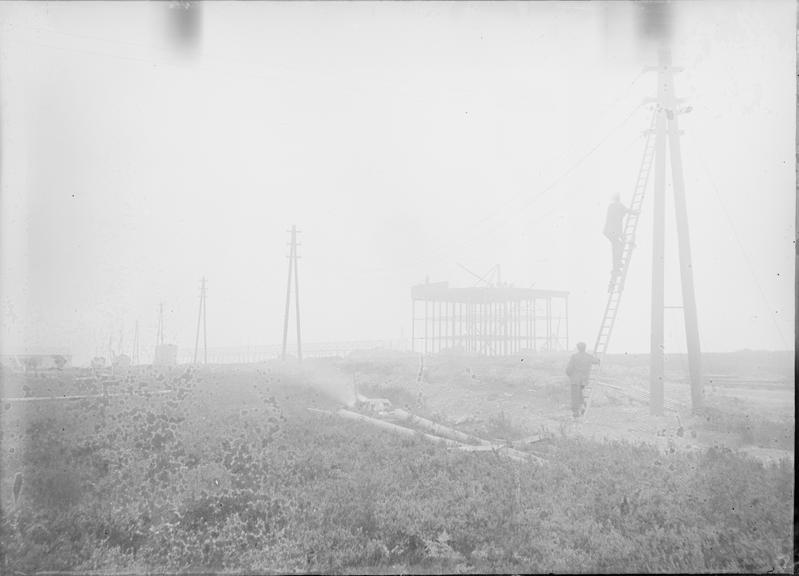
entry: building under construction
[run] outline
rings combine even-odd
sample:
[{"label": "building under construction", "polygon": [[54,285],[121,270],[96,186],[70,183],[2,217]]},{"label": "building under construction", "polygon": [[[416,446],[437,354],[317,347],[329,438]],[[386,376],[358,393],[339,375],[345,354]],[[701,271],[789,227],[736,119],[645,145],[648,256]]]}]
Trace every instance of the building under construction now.
[{"label": "building under construction", "polygon": [[492,356],[510,355],[525,351],[545,351],[568,350],[568,292],[562,291],[519,288],[508,286],[498,286],[451,288],[447,282],[421,284],[412,287],[412,351],[424,353],[435,353],[448,350]]}]

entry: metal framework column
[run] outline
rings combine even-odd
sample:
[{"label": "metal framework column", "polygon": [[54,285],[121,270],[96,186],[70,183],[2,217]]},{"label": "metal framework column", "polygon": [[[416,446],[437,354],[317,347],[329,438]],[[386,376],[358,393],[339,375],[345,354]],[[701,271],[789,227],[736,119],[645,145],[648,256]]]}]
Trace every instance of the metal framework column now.
[{"label": "metal framework column", "polygon": [[505,310],[506,341],[506,355],[509,355],[513,353],[513,347],[514,327],[513,320],[514,316],[513,311],[513,301],[507,301],[504,306]]},{"label": "metal framework column", "polygon": [[492,348],[493,330],[493,304],[489,302],[485,304],[486,311],[487,325],[485,335],[485,350],[487,355],[492,355],[493,347]]},{"label": "metal framework column", "polygon": [[415,352],[415,306],[416,300],[412,297],[412,316],[411,321],[412,319],[411,326],[411,353]]},{"label": "metal framework column", "polygon": [[428,312],[429,304],[428,300],[425,300],[424,311],[424,344],[423,349],[425,356],[428,352],[428,343],[429,339],[428,334]]},{"label": "metal framework column", "polygon": [[505,347],[506,341],[506,313],[505,302],[497,302],[498,318],[498,332],[499,336],[498,345],[498,355],[505,355],[506,351]]},{"label": "metal framework column", "polygon": [[465,350],[466,350],[466,346],[463,345],[463,302],[458,302],[458,346]]},{"label": "metal framework column", "polygon": [[449,347],[454,349],[455,345],[456,312],[457,303],[451,302],[449,305],[451,311],[450,314],[450,334]]},{"label": "metal framework column", "polygon": [[465,331],[466,343],[465,347],[467,352],[472,352],[472,342],[474,334],[474,330],[472,322],[471,303],[467,302],[465,306]]},{"label": "metal framework column", "polygon": [[534,335],[534,298],[527,301],[527,324],[528,348],[531,350],[535,350]]},{"label": "metal framework column", "polygon": [[462,345],[467,353],[470,351],[469,346],[469,337],[470,333],[469,322],[469,306],[468,302],[463,302],[461,310],[461,333]]},{"label": "metal framework column", "polygon": [[442,320],[441,307],[442,302],[439,300],[436,304],[436,314],[438,318],[438,334],[436,340],[436,352],[441,352],[441,339],[443,336],[442,330],[443,326]]},{"label": "metal framework column", "polygon": [[436,350],[436,318],[437,320],[436,311],[436,302],[434,299],[431,303],[431,334],[430,338],[431,342],[430,351],[431,354],[435,354]]},{"label": "metal framework column", "polygon": [[480,336],[481,346],[480,344],[481,353],[486,354],[488,353],[487,344],[489,314],[488,305],[485,303],[481,303],[481,320],[482,328]]}]

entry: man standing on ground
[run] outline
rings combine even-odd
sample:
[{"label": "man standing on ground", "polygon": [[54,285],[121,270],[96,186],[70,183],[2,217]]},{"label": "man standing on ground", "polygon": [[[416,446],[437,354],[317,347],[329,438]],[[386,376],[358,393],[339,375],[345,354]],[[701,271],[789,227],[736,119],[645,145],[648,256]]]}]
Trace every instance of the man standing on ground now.
[{"label": "man standing on ground", "polygon": [[599,364],[599,359],[586,352],[586,344],[580,341],[577,345],[578,352],[572,355],[566,369],[566,373],[570,379],[571,389],[571,406],[574,418],[581,416],[584,411],[584,398],[583,393],[584,389],[588,384],[592,364]]}]

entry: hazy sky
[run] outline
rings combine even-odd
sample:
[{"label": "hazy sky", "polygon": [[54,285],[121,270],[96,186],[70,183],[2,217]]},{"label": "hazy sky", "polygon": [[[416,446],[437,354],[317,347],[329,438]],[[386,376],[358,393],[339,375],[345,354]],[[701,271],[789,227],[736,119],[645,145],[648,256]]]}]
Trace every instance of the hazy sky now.
[{"label": "hazy sky", "polygon": [[[472,286],[474,279],[457,266],[458,261],[481,274],[499,262],[504,280],[518,286],[569,290],[572,340],[594,340],[605,302],[611,247],[601,233],[607,203],[615,192],[630,202],[651,111],[641,102],[655,93],[655,75],[641,69],[656,62],[653,47],[636,37],[636,6],[623,3],[202,3],[202,38],[194,56],[173,51],[164,3],[0,3],[0,107],[2,135],[0,291],[3,347],[69,347],[78,361],[105,350],[109,336],[123,328],[127,344],[138,319],[143,352],[154,343],[158,302],[165,302],[168,340],[193,346],[200,276],[208,277],[208,346],[278,343],[281,338],[287,264],[287,230],[294,223],[302,230],[299,267],[304,336],[309,342],[409,336],[410,286],[426,279]],[[694,110],[681,117],[683,154],[702,347],[708,351],[793,348],[795,179],[795,5],[794,1],[678,3],[673,42],[677,92]],[[651,187],[638,230],[638,243],[609,352],[648,351],[651,259]],[[667,235],[667,305],[681,304],[671,197]],[[666,352],[684,351],[683,326],[679,311],[667,310]]]}]

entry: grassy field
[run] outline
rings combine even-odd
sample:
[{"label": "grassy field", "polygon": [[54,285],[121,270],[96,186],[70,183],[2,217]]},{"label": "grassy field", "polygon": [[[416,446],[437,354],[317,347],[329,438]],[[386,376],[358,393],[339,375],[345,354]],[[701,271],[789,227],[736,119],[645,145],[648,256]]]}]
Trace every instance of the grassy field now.
[{"label": "grassy field", "polygon": [[[430,404],[431,388],[419,390],[414,362],[352,361],[319,363],[300,372],[275,365],[166,370],[134,369],[105,386],[110,396],[66,401],[5,402],[2,414],[2,562],[4,574],[45,571],[186,572],[448,573],[463,572],[792,572],[794,474],[792,461],[764,462],[720,446],[690,451],[661,449],[645,443],[601,442],[573,435],[551,434],[535,445],[546,464],[518,463],[490,453],[453,451],[418,437],[400,437],[365,424],[307,411],[339,407],[358,390],[453,424],[457,416]],[[530,370],[479,360],[466,370],[444,363],[429,367],[426,379],[441,381],[467,399],[479,391],[529,389]],[[103,386],[77,370],[46,376],[3,374],[3,397],[94,394]],[[530,427],[499,410],[480,420],[464,420],[461,427],[488,437],[510,439],[530,432]],[[554,406],[563,401],[554,375],[558,359],[540,365],[535,389]]]}]

